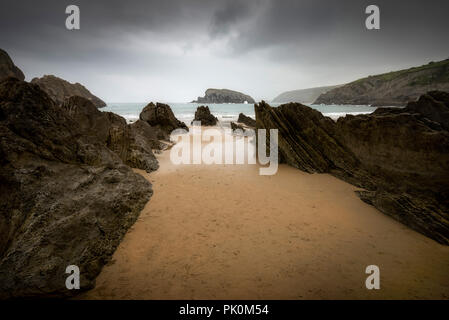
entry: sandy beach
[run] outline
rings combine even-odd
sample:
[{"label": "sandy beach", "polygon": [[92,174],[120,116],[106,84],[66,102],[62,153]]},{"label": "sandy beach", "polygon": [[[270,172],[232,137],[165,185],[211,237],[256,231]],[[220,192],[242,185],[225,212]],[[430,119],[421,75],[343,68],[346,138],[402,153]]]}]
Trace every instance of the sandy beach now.
[{"label": "sandy beach", "polygon": [[[272,176],[259,176],[259,165],[173,165],[168,150],[157,156],[160,164],[159,170],[150,174],[136,170],[153,184],[154,194],[108,264],[97,279],[96,288],[80,296],[81,299],[397,299],[449,299],[449,247],[441,245],[401,224],[360,200],[353,191],[358,189],[328,174],[309,174],[285,165],[280,165],[277,174]],[[365,286],[365,267],[375,264],[380,268],[381,290],[367,290]]]}]

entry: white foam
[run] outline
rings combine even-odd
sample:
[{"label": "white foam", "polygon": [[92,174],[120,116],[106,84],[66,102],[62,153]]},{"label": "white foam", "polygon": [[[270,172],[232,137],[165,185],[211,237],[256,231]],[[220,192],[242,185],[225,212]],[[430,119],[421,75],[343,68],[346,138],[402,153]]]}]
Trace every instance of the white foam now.
[{"label": "white foam", "polygon": [[336,120],[341,117],[343,117],[347,115],[352,115],[369,114],[373,112],[333,112],[331,113],[323,113],[323,115],[329,117],[334,120]]}]

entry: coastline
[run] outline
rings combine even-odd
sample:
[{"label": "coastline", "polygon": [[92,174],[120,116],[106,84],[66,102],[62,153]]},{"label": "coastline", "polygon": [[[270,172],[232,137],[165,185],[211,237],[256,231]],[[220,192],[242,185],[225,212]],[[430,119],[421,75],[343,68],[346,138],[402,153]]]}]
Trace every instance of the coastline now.
[{"label": "coastline", "polygon": [[[161,168],[150,174],[134,169],[153,184],[154,195],[124,238],[109,264],[105,266],[98,278],[96,287],[77,298],[82,299],[445,299],[449,298],[449,280],[446,273],[449,268],[449,249],[401,224],[360,200],[354,192],[357,188],[328,174],[309,174],[282,164],[275,176],[258,176],[258,165],[172,165],[168,150],[156,156]],[[365,285],[365,267],[372,264],[379,265],[381,272],[381,290],[366,290]]]}]

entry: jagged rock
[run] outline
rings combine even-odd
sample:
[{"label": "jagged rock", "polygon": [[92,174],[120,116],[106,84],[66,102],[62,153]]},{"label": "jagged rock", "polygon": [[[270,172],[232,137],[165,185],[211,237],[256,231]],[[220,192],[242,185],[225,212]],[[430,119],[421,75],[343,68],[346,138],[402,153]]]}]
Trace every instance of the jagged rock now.
[{"label": "jagged rock", "polygon": [[335,124],[333,120],[324,116],[319,112],[304,105],[297,103],[290,103],[273,108],[263,101],[255,105],[256,119],[256,123],[257,129],[270,129],[278,129],[279,149],[279,160],[301,170],[311,173],[321,173],[334,171],[335,174],[342,177],[345,176],[349,179],[353,176],[353,173],[359,165],[359,161],[350,151],[335,138]]},{"label": "jagged rock", "polygon": [[200,121],[202,126],[213,126],[217,124],[218,120],[216,117],[211,114],[208,106],[199,106],[196,111],[195,114],[194,120],[192,121],[192,125],[194,121]]},{"label": "jagged rock", "polygon": [[13,77],[23,81],[25,77],[22,71],[16,66],[14,64],[7,52],[1,49],[0,50],[0,81],[8,77]]},{"label": "jagged rock", "polygon": [[[135,221],[152,194],[151,184],[124,164],[122,160],[95,136],[84,135],[84,130],[64,108],[57,106],[50,97],[36,85],[10,78],[0,83],[0,196],[0,298],[31,297],[58,297],[71,296],[94,286],[96,277],[112,255],[127,230]],[[66,269],[70,265],[77,265],[80,269],[81,290],[68,290],[65,285]]]},{"label": "jagged rock", "polygon": [[431,92],[421,96],[417,102],[410,102],[405,109],[384,108],[379,109],[370,115],[348,116],[339,119],[336,125],[340,141],[350,149],[362,163],[372,176],[376,187],[360,194],[361,198],[367,202],[372,204],[380,210],[418,231],[444,244],[449,244],[449,134],[446,121],[449,108],[448,93],[436,92]]},{"label": "jagged rock", "polygon": [[75,122],[78,123],[83,135],[91,137],[97,141],[102,142],[120,157],[124,163],[132,167],[142,169],[150,172],[158,169],[158,163],[152,151],[152,147],[159,148],[160,144],[157,139],[155,131],[147,124],[135,124],[128,125],[123,117],[110,112],[101,112],[87,99],[75,96],[69,98],[63,103],[62,108],[65,109]]},{"label": "jagged rock", "polygon": [[417,102],[410,102],[407,106],[406,110],[419,113],[426,117],[428,119],[432,121],[436,122],[440,124],[447,130],[449,130],[449,92],[431,91],[426,94],[421,96]]},{"label": "jagged rock", "polygon": [[230,124],[232,130],[242,130],[243,133],[245,130],[246,129],[242,126],[236,123],[232,122]]},{"label": "jagged rock", "polygon": [[263,102],[255,106],[257,123],[257,128],[279,129],[279,152],[281,161],[307,172],[328,172],[355,185],[366,189],[357,193],[361,199],[412,228],[444,244],[449,244],[449,134],[444,120],[449,109],[448,93],[432,92],[403,108],[382,108],[369,115],[347,116],[335,122],[309,107],[294,103],[272,108]]},{"label": "jagged rock", "polygon": [[246,103],[244,102],[251,103],[255,103],[254,99],[250,96],[236,91],[225,89],[207,89],[204,97],[200,97],[195,101],[191,101],[194,103]]},{"label": "jagged rock", "polygon": [[156,129],[152,127],[146,122],[139,119],[129,125],[129,126],[136,136],[138,135],[148,143],[152,150],[164,150],[168,148],[168,144],[158,140],[157,131]]},{"label": "jagged rock", "polygon": [[167,149],[166,145],[158,140],[155,130],[148,124],[139,120],[138,121],[128,126],[130,129],[130,134],[131,138],[126,162],[129,166],[142,169],[148,172],[154,171],[159,168],[158,162],[154,155],[153,150],[157,151]]},{"label": "jagged rock", "polygon": [[85,98],[90,101],[98,108],[105,107],[106,103],[94,95],[87,89],[79,83],[72,84],[65,80],[52,75],[46,75],[41,78],[35,78],[30,82],[39,85],[41,89],[47,93],[57,104],[61,104],[68,98],[72,96],[79,96]]},{"label": "jagged rock", "polygon": [[240,113],[238,118],[237,122],[242,123],[250,127],[255,128],[256,126],[256,120],[252,119],[254,118],[249,117],[242,113]]},{"label": "jagged rock", "polygon": [[184,129],[188,131],[188,127],[186,126],[184,122],[179,121],[174,115],[171,109],[168,105],[160,103],[149,103],[142,111],[139,117],[141,121],[148,123],[151,127],[155,129],[158,139],[169,140],[171,132],[176,129]]}]

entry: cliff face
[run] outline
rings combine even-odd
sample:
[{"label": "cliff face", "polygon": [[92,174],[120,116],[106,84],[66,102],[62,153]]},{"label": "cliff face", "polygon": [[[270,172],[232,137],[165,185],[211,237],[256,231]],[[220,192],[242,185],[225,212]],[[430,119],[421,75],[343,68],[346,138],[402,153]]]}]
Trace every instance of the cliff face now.
[{"label": "cliff face", "polygon": [[73,84],[52,75],[46,75],[41,78],[36,78],[32,79],[31,83],[36,84],[52,98],[57,104],[61,104],[68,98],[72,96],[79,96],[84,98],[90,101],[98,108],[105,107],[106,103],[94,95],[82,85],[78,83]]},{"label": "cliff face", "polygon": [[[60,107],[36,85],[9,78],[0,83],[0,133],[2,137],[0,150],[0,298],[27,297],[53,297],[70,296],[93,287],[96,277],[110,258],[126,232],[135,221],[152,194],[151,184],[124,163],[132,162],[134,151],[140,152],[138,138],[130,136],[123,118],[108,113],[102,114],[87,99],[72,97]],[[70,264],[80,267],[81,290],[68,290],[65,285],[66,269]],[[148,153],[149,160],[155,157]]]},{"label": "cliff face", "polygon": [[245,103],[245,101],[248,103],[255,103],[254,99],[248,95],[239,92],[226,89],[207,89],[204,97],[200,97],[195,101],[191,102],[198,103]]},{"label": "cliff face", "polygon": [[335,122],[309,107],[294,103],[272,108],[265,103],[255,105],[257,128],[279,129],[279,160],[307,172],[328,172],[365,190],[357,192],[361,199],[410,227],[444,244],[449,244],[449,134],[448,130],[449,94],[441,92],[430,92],[421,97],[417,102],[410,102],[405,109],[389,108],[381,108],[369,115],[347,116]]},{"label": "cliff face", "polygon": [[9,56],[8,53],[1,49],[0,50],[0,81],[8,77],[14,77],[18,79],[24,81],[25,77],[23,73],[19,68],[15,66],[13,62]]},{"label": "cliff face", "polygon": [[332,90],[319,96],[314,104],[339,104],[362,105],[385,106],[404,106],[410,101],[414,101],[421,95],[433,90],[449,91],[449,59],[442,61],[404,70],[382,74],[361,79]]},{"label": "cliff face", "polygon": [[340,86],[328,86],[312,88],[304,89],[289,91],[282,93],[276,97],[271,101],[274,103],[286,103],[290,102],[309,103],[313,103],[320,95],[325,93],[335,88],[340,87]]}]

